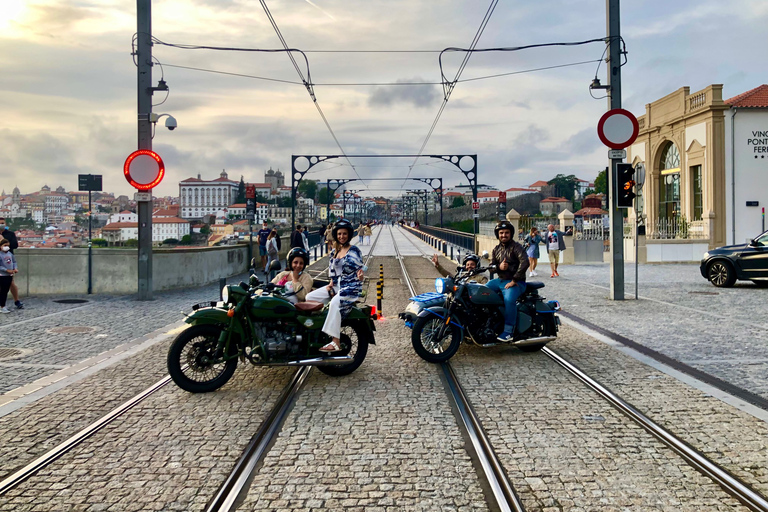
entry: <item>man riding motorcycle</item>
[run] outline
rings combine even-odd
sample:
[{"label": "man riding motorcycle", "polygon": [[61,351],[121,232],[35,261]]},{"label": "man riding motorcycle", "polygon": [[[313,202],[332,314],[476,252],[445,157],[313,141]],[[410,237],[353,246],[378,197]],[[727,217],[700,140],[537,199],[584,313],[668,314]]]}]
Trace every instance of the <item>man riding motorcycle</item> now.
[{"label": "man riding motorcycle", "polygon": [[505,306],[504,318],[505,324],[503,332],[496,338],[500,341],[507,342],[512,340],[517,317],[517,311],[516,300],[526,291],[526,271],[529,265],[528,258],[522,246],[513,239],[515,229],[511,223],[505,220],[498,223],[494,231],[499,243],[492,251],[491,265],[495,266],[499,277],[487,282],[487,287],[501,293],[503,297]]}]

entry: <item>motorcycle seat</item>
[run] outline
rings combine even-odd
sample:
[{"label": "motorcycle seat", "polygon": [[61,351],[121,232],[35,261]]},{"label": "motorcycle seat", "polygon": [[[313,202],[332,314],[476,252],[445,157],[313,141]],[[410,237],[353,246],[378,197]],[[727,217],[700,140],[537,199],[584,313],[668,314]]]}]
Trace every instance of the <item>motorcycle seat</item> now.
[{"label": "motorcycle seat", "polygon": [[526,282],[526,290],[534,290],[539,289],[545,287],[544,283],[542,282]]},{"label": "motorcycle seat", "polygon": [[320,302],[310,301],[300,302],[295,305],[296,309],[300,311],[305,313],[318,311],[323,308],[324,304]]}]

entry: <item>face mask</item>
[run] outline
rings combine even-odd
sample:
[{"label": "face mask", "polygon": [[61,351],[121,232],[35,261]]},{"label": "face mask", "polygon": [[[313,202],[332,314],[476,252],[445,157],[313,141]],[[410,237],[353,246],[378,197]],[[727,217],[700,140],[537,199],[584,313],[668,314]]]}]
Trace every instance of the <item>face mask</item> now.
[{"label": "face mask", "polygon": [[7,225],[3,224],[0,224],[0,230],[4,230],[7,229]]},{"label": "face mask", "polygon": [[3,252],[7,252],[10,251],[10,247],[8,246],[3,246],[2,249]]}]

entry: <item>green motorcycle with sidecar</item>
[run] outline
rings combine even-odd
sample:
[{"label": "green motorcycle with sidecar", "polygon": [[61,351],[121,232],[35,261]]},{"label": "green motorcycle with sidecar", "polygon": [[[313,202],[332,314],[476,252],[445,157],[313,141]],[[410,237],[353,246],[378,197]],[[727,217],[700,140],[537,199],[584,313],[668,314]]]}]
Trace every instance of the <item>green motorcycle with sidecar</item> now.
[{"label": "green motorcycle with sidecar", "polygon": [[317,366],[320,371],[331,376],[342,376],[352,373],[362,364],[366,356],[369,344],[375,344],[375,307],[357,303],[343,320],[340,339],[342,350],[328,354],[318,350],[332,339],[321,330],[328,311],[327,305],[315,302],[300,302],[296,304],[289,301],[285,289],[270,283],[260,283],[255,275],[250,277],[250,284],[228,285],[222,289],[222,301],[197,304],[184,321],[192,325],[179,334],[170,347],[167,360],[169,375],[179,387],[189,392],[198,393],[214,391],[224,385],[233,375],[239,361],[247,361],[256,366]]}]

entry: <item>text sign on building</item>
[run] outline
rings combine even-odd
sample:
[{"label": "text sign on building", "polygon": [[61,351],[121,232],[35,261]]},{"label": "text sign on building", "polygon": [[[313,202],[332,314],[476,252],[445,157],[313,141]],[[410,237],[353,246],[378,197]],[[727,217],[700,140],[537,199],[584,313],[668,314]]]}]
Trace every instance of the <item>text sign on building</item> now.
[{"label": "text sign on building", "polygon": [[629,111],[622,109],[612,109],[605,113],[600,119],[598,123],[597,130],[599,138],[607,147],[617,150],[623,149],[629,146],[636,140],[639,130],[639,125],[635,116]]},{"label": "text sign on building", "polygon": [[137,150],[129,155],[124,164],[124,174],[128,182],[134,187],[141,191],[149,191],[161,182],[165,173],[165,169],[163,161],[158,154],[150,150]]},{"label": "text sign on building", "polygon": [[476,201],[472,203],[472,208],[475,210],[479,210],[480,206],[479,202]]},{"label": "text sign on building", "polygon": [[499,202],[503,202],[504,203],[507,201],[506,192],[500,192],[499,195]]},{"label": "text sign on building", "polygon": [[254,199],[255,197],[255,186],[253,185],[246,185],[245,190],[245,197],[248,198]]},{"label": "text sign on building", "polygon": [[82,174],[78,174],[78,191],[102,191],[102,175]]}]

